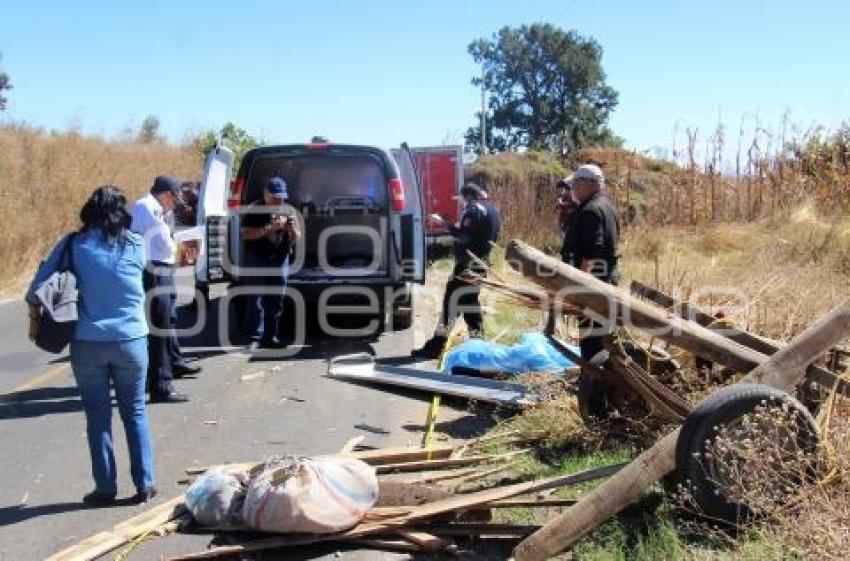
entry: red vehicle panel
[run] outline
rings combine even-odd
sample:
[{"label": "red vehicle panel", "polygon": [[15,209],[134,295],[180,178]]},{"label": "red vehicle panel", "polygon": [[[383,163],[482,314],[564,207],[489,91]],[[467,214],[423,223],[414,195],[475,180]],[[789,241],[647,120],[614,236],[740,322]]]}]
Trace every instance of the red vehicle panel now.
[{"label": "red vehicle panel", "polygon": [[[460,201],[459,192],[463,180],[462,157],[462,147],[450,146],[443,147],[413,148],[411,150],[416,164],[423,195],[425,216],[433,214],[438,214],[454,224],[459,218]],[[446,228],[430,221],[426,221],[426,236],[440,236],[448,234]]]}]

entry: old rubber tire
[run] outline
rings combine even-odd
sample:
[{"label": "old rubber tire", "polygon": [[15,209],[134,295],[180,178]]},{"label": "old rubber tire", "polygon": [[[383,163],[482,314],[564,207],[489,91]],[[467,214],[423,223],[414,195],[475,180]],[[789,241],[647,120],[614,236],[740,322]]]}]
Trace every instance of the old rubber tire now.
[{"label": "old rubber tire", "polygon": [[704,514],[714,519],[734,523],[753,514],[748,507],[728,498],[721,487],[707,473],[713,468],[703,456],[713,443],[720,427],[733,425],[747,415],[755,412],[757,407],[762,404],[770,406],[787,407],[789,412],[797,413],[793,428],[799,449],[809,453],[816,451],[818,444],[818,430],[814,419],[809,411],[796,399],[785,392],[767,385],[748,383],[740,383],[725,387],[712,394],[697,406],[684,422],[678,439],[675,454],[677,472],[680,481],[688,488],[697,507]]},{"label": "old rubber tire", "polygon": [[[628,398],[628,391],[611,383],[600,376],[582,368],[578,381],[578,399],[582,418],[587,424],[594,419],[599,420],[607,419],[620,402]],[[680,368],[679,364],[663,349],[653,345],[652,350],[653,358],[651,372],[655,377],[668,375]],[[646,362],[646,350],[632,341],[627,340],[622,342],[625,352],[642,367]],[[605,369],[609,358],[608,350],[602,350],[589,361],[595,365]]]}]

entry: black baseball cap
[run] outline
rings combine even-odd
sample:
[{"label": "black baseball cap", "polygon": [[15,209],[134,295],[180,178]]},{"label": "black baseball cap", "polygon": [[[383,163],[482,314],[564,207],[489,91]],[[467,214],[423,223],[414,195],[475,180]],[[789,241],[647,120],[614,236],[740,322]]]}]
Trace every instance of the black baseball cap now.
[{"label": "black baseball cap", "polygon": [[486,191],[476,184],[471,182],[465,184],[461,189],[461,195],[465,197],[468,196],[478,199],[485,195]]}]

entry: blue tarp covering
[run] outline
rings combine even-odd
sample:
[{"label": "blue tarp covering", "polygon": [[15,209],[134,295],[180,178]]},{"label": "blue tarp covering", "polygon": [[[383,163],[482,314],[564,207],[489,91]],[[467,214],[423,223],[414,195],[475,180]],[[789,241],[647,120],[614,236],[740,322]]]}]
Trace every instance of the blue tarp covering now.
[{"label": "blue tarp covering", "polygon": [[[543,372],[557,374],[563,373],[565,369],[571,368],[576,365],[559,353],[557,349],[550,344],[545,335],[533,332],[523,334],[517,344],[510,346],[477,339],[467,340],[450,351],[444,360],[443,372],[451,374],[454,367],[462,367],[485,372],[496,372],[514,374],[529,372]],[[578,347],[567,345],[574,353],[581,354]]]}]

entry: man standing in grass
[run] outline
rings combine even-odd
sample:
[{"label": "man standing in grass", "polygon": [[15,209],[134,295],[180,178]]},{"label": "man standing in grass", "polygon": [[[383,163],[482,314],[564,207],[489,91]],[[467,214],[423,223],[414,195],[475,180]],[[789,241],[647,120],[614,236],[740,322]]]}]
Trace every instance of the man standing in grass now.
[{"label": "man standing in grass", "polygon": [[571,256],[569,252],[571,249],[571,242],[569,239],[578,214],[578,205],[572,196],[571,189],[573,178],[572,174],[571,176],[562,179],[557,182],[556,187],[558,194],[556,205],[556,211],[558,215],[558,221],[562,239],[561,252],[562,260],[567,263],[571,263]]},{"label": "man standing in grass", "polygon": [[[575,221],[564,241],[562,252],[570,264],[605,282],[615,285],[619,283],[619,253],[618,249],[619,223],[616,211],[612,203],[602,192],[604,188],[604,175],[597,165],[581,165],[571,177],[571,192],[578,205]],[[579,322],[581,355],[584,359],[589,360],[604,348],[604,339],[610,332],[610,326],[603,326],[585,318]]]}]

